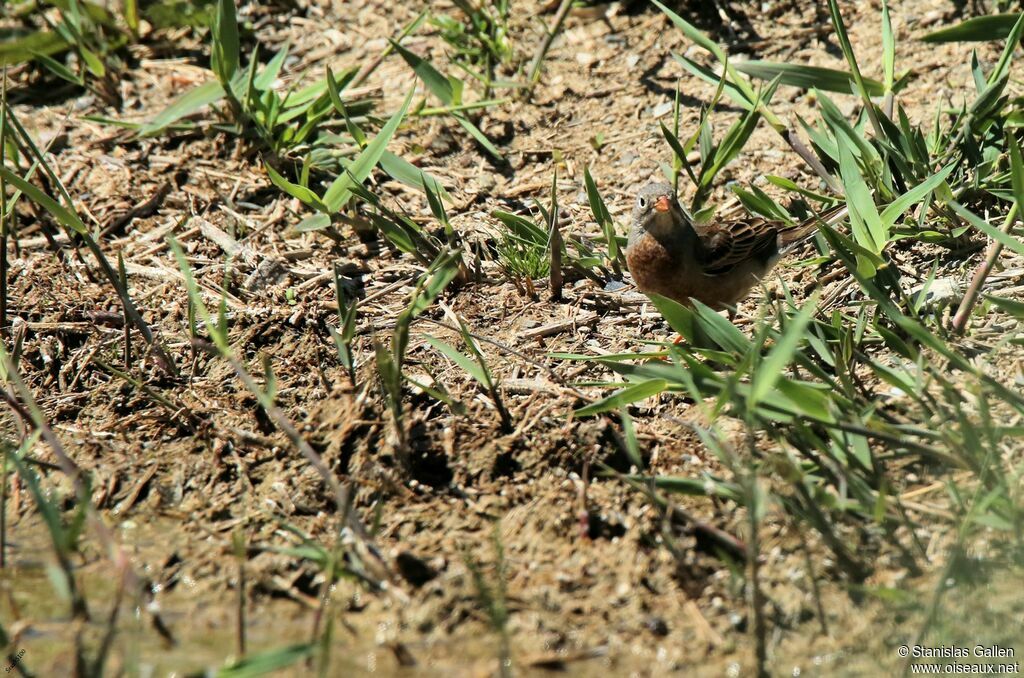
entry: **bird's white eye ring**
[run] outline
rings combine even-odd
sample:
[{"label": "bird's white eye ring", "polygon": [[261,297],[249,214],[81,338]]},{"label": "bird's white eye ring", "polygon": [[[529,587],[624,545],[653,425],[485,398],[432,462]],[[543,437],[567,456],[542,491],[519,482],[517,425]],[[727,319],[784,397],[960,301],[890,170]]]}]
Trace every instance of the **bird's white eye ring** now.
[{"label": "bird's white eye ring", "polygon": [[640,209],[645,209],[647,206],[647,201],[645,197],[643,196],[639,196],[638,199],[638,205]]}]

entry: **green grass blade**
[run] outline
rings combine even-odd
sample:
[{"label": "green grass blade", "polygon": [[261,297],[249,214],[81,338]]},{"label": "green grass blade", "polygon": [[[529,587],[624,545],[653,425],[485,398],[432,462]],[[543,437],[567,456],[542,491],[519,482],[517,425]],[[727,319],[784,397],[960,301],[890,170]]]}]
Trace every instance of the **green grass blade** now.
[{"label": "green grass blade", "polygon": [[12,37],[17,33],[11,29],[6,29],[4,39],[0,41],[0,67],[26,62],[41,54],[48,56],[66,50],[69,44],[55,32],[47,31],[38,31]]},{"label": "green grass blade", "polygon": [[574,415],[578,417],[591,416],[613,410],[621,409],[632,403],[647,399],[666,390],[669,383],[664,379],[650,379],[616,391],[599,401],[575,410]]},{"label": "green grass blade", "polygon": [[42,207],[61,223],[65,227],[82,235],[88,235],[88,229],[75,212],[61,204],[37,187],[16,174],[0,163],[0,177],[12,185]]},{"label": "green grass blade", "polygon": [[681,55],[673,54],[673,58],[686,70],[695,76],[708,83],[716,86],[725,79],[724,92],[734,104],[746,110],[750,110],[753,106],[752,99],[748,99],[744,91],[731,82],[727,80],[727,74],[719,75],[709,68]]},{"label": "green grass blade", "polygon": [[226,86],[231,81],[239,67],[240,53],[240,46],[238,28],[234,0],[219,0],[213,26],[211,30],[211,68],[222,85]]},{"label": "green grass blade", "polygon": [[289,44],[286,44],[279,49],[257,76],[253,79],[253,87],[258,90],[262,91],[270,89],[276,79],[279,75],[289,51]]},{"label": "green grass blade", "polygon": [[887,228],[891,228],[899,217],[910,207],[924,199],[927,195],[944,182],[947,176],[951,173],[955,166],[949,165],[900,196],[886,207],[881,213],[880,218]]},{"label": "green grass blade", "polygon": [[453,346],[433,336],[427,335],[424,337],[433,347],[446,356],[477,381],[485,387],[490,388],[490,377],[480,364],[460,352]]},{"label": "green grass blade", "polygon": [[466,117],[460,113],[455,113],[454,116],[459,124],[476,139],[478,143],[494,157],[499,160],[503,160],[503,155],[491,141]]},{"label": "green grass blade", "polygon": [[457,103],[451,81],[440,72],[428,61],[418,56],[395,41],[390,41],[392,46],[402,57],[424,83],[429,91],[446,106],[451,106]]},{"label": "green grass blade", "polygon": [[274,185],[287,194],[299,200],[305,204],[316,209],[321,212],[325,212],[329,211],[327,207],[311,189],[291,182],[277,172],[274,168],[267,164],[265,167],[269,178]]},{"label": "green grass blade", "polygon": [[225,91],[221,83],[215,80],[211,80],[196,87],[182,95],[161,112],[155,116],[139,130],[138,134],[143,137],[156,135],[171,125],[185,117],[193,115],[209,105],[219,100],[225,96]]},{"label": "green grass blade", "polygon": [[348,165],[345,172],[337,177],[324,194],[322,200],[330,212],[334,212],[340,209],[348,200],[352,193],[351,188],[354,184],[360,184],[368,178],[372,170],[378,163],[388,144],[404,118],[412,100],[414,88],[407,95],[401,107],[388,121],[373,140],[369,142],[356,159]]},{"label": "green grass blade", "polygon": [[48,55],[41,53],[33,53],[32,56],[56,76],[80,87],[84,86],[85,82],[83,78],[72,71],[63,64]]},{"label": "green grass blade", "polygon": [[929,33],[918,39],[925,42],[938,43],[968,41],[993,41],[1007,38],[1012,32],[1021,15],[1016,13],[985,16],[977,16],[955,25]]},{"label": "green grass blade", "polygon": [[1024,13],[1021,13],[1012,28],[1007,38],[1006,44],[998,62],[996,66],[989,75],[988,81],[991,85],[1009,74],[1009,67],[1015,52],[1019,45],[1024,34]]},{"label": "green grass blade", "polygon": [[[828,68],[755,60],[733,63],[735,69],[752,77],[769,81],[776,77],[780,77],[780,84],[798,87],[805,89],[818,89],[848,94],[853,93],[851,86],[852,73]],[[866,77],[863,82],[872,96],[881,96],[885,90],[883,83]]]},{"label": "green grass blade", "polygon": [[313,654],[315,647],[312,643],[302,643],[262,652],[248,656],[218,670],[212,674],[218,678],[254,678],[272,673],[294,665]]},{"label": "green grass blade", "polygon": [[1024,242],[1001,230],[993,226],[972,212],[962,205],[955,201],[950,201],[950,205],[956,213],[987,235],[1007,248],[1019,254],[1024,255]]},{"label": "green grass blade", "polygon": [[887,0],[883,0],[882,5],[882,28],[883,74],[884,88],[885,92],[892,92],[895,81],[895,37],[892,28],[888,4]]},{"label": "green grass blade", "polygon": [[414,165],[400,156],[385,150],[381,155],[379,165],[382,170],[397,181],[413,188],[421,189],[426,185],[429,190],[446,202],[451,203],[452,199],[447,191],[437,178]]},{"label": "green grass blade", "polygon": [[851,219],[851,225],[855,241],[875,254],[880,254],[888,240],[888,231],[879,214],[872,198],[871,192],[862,177],[852,152],[846,144],[840,142],[839,146],[841,175],[846,192],[846,197]]},{"label": "green grass blade", "polygon": [[783,371],[791,360],[803,336],[804,331],[817,309],[818,295],[817,293],[804,302],[803,306],[797,315],[789,321],[781,338],[761,363],[753,375],[752,384],[748,398],[748,402],[751,407],[756,406],[774,387],[781,377]]},{"label": "green grass blade", "polygon": [[883,136],[877,118],[874,105],[870,98],[871,94],[861,72],[838,5],[838,0],[828,0],[835,35],[845,57],[858,92],[863,100],[865,109],[877,136]]}]

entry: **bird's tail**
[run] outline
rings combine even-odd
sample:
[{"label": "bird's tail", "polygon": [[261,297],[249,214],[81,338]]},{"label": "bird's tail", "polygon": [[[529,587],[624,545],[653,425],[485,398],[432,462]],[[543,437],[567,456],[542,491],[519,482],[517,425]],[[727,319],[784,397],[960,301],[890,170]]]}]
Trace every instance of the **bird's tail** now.
[{"label": "bird's tail", "polygon": [[821,224],[836,225],[848,216],[848,208],[845,203],[829,209],[785,230],[779,232],[779,244],[780,250],[785,251],[790,249],[813,235]]}]

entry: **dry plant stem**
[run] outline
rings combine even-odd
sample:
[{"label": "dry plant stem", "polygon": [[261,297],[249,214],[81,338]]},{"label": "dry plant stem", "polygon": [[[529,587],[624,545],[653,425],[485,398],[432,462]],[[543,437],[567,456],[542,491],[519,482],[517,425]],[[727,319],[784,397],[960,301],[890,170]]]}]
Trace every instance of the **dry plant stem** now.
[{"label": "dry plant stem", "polygon": [[790,146],[805,163],[835,192],[839,194],[845,193],[842,186],[836,178],[830,174],[820,161],[806,146],[803,142],[793,130],[787,129],[783,134],[784,138]]},{"label": "dry plant stem", "polygon": [[[755,654],[758,678],[768,678],[767,663],[767,625],[764,613],[765,597],[761,588],[760,573],[761,554],[760,549],[760,519],[757,508],[758,482],[751,469],[748,468],[744,482],[748,489],[747,514],[750,532],[748,561],[750,569],[751,603],[753,620],[752,631],[755,642]],[[756,458],[758,454],[752,423],[748,420],[746,428],[747,445],[752,458]]]},{"label": "dry plant stem", "polygon": [[[62,445],[47,422],[38,413],[40,412],[31,393],[22,380],[13,363],[8,356],[6,367],[9,380],[24,400],[32,406],[28,410],[5,388],[0,388],[0,395],[27,425],[39,431],[42,437],[50,446],[58,460],[61,470],[70,478],[79,497],[86,495],[86,488],[81,476],[81,470],[67,454]],[[125,579],[125,584],[134,591],[140,591],[141,583],[131,567],[129,559],[116,543],[111,532],[99,517],[90,501],[87,505],[87,516],[97,535]]]},{"label": "dry plant stem", "polygon": [[538,48],[532,61],[529,73],[529,82],[526,91],[527,97],[531,96],[533,90],[539,79],[541,66],[546,55],[553,41],[560,31],[563,24],[573,4],[573,0],[562,0],[555,15],[552,29],[548,31]]},{"label": "dry plant stem", "polygon": [[[151,330],[131,300],[122,289],[119,276],[114,270],[95,238],[87,232],[75,232],[69,226],[66,230],[73,242],[76,235],[84,242],[96,260],[104,275],[114,288],[124,308],[125,313],[143,336],[159,368],[170,376],[177,376],[178,370],[173,360],[153,334]],[[35,146],[31,137],[13,114],[4,106],[5,122],[10,121],[12,127],[21,140],[14,139],[19,149],[27,158],[34,156],[45,173],[40,175],[40,181],[46,186],[47,176],[54,183],[68,205],[73,204],[57,175],[53,173],[42,154]],[[74,253],[89,273],[89,269],[81,255],[79,249],[75,246]],[[61,251],[53,239],[47,238],[57,254]],[[30,176],[23,179],[29,181]],[[39,206],[42,211],[47,211]]]},{"label": "dry plant stem", "polygon": [[8,463],[7,457],[8,453],[6,447],[0,456],[0,570],[4,569],[6,564],[6,494],[8,479],[7,467]]},{"label": "dry plant stem", "polygon": [[[8,271],[7,246],[8,242],[8,230],[10,222],[7,206],[6,186],[4,181],[0,179],[0,341],[7,338],[7,311],[8,291],[7,287]],[[3,151],[6,145],[7,135],[7,73],[5,68],[3,74],[3,82],[0,91],[0,165],[6,165],[6,155]],[[2,544],[0,544],[0,563],[2,563]]]},{"label": "dry plant stem", "polygon": [[672,517],[692,526],[694,534],[703,536],[714,542],[719,547],[736,559],[744,561],[749,559],[749,548],[742,540],[727,532],[711,524],[697,518],[692,514],[678,506],[672,506]]},{"label": "dry plant stem", "polygon": [[[520,351],[498,341],[470,332],[466,332],[473,338],[479,341],[487,343],[510,355],[514,356],[546,372],[554,381],[570,390],[578,397],[588,402],[593,402],[593,399],[572,385],[568,383],[549,366],[537,361]],[[458,327],[420,315],[413,322],[427,322],[450,330],[457,333],[461,331]],[[387,329],[394,324],[390,324],[374,329]]]},{"label": "dry plant stem", "polygon": [[811,585],[815,603],[817,614],[821,628],[822,634],[827,637],[830,635],[827,620],[823,606],[819,584],[814,572],[810,551],[807,545],[806,536],[802,531],[798,531],[801,549],[804,556],[807,575]]},{"label": "dry plant stem", "polygon": [[[377,69],[384,59],[392,53],[394,49],[393,45],[389,43],[379,54],[369,61],[364,63],[347,87],[353,88],[357,87],[361,84]],[[404,27],[398,34],[393,42],[399,43],[412,32],[420,22],[419,19]]]},{"label": "dry plant stem", "polygon": [[[264,402],[261,397],[261,405],[268,416],[310,463],[333,494],[337,509],[341,515],[341,524],[348,527],[363,544],[385,570],[390,571],[384,559],[356,515],[350,509],[348,487],[340,484],[320,457],[305,440],[283,412],[271,402]],[[236,375],[251,393],[258,394],[263,393],[250,374],[233,355],[225,355]],[[216,347],[201,339],[193,338],[193,345],[204,350],[212,355],[222,355]]]},{"label": "dry plant stem", "polygon": [[117,621],[125,590],[126,578],[122,571],[118,584],[112,608],[108,617],[103,639],[98,652],[91,671],[91,675],[100,676],[104,674],[104,666],[106,658],[110,652],[117,629]]},{"label": "dry plant stem", "polygon": [[[977,269],[968,287],[952,322],[952,330],[957,333],[963,333],[971,313],[980,295],[981,289],[995,264],[1002,250],[1003,244],[993,239],[989,247],[984,260]],[[1009,234],[1016,222],[1018,207],[1016,201],[1011,207],[1007,215],[1002,228],[1003,233]]]},{"label": "dry plant stem", "polygon": [[244,544],[241,544],[236,553],[238,564],[238,589],[236,623],[236,630],[237,650],[240,657],[244,657],[246,653],[246,627],[245,604],[246,591],[245,550]]},{"label": "dry plant stem", "polygon": [[562,298],[562,290],[564,280],[561,267],[562,263],[562,258],[561,254],[564,243],[559,228],[557,214],[553,214],[549,241],[550,253],[550,297],[552,301],[560,301]]},{"label": "dry plant stem", "polygon": [[[348,489],[340,484],[320,457],[305,440],[280,409],[272,403],[261,403],[267,414],[274,423],[288,438],[314,468],[333,494],[338,511],[342,512],[346,511],[348,504]],[[225,356],[237,376],[251,393],[261,393],[261,390],[249,373],[234,356]],[[200,339],[193,339],[193,343],[205,350],[212,355],[220,355],[219,351],[212,345]],[[360,524],[359,531],[363,530]]]},{"label": "dry plant stem", "polygon": [[[682,525],[690,525],[695,535],[702,536],[708,539],[732,557],[740,561],[747,561],[750,553],[747,546],[742,540],[727,532],[698,518],[679,506],[668,502],[656,494],[652,484],[639,483],[626,479],[627,483],[642,493],[654,504],[662,508],[667,519],[677,522]],[[605,465],[604,470],[622,479],[622,476]],[[666,420],[677,421],[673,418],[666,416]]]}]

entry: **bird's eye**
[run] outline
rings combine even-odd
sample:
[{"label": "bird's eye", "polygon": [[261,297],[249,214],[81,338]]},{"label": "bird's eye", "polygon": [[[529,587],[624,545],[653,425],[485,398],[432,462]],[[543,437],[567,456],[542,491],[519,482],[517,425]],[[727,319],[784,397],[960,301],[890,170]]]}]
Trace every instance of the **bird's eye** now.
[{"label": "bird's eye", "polygon": [[648,203],[647,199],[643,196],[639,196],[638,199],[638,207],[641,209],[646,209]]}]

